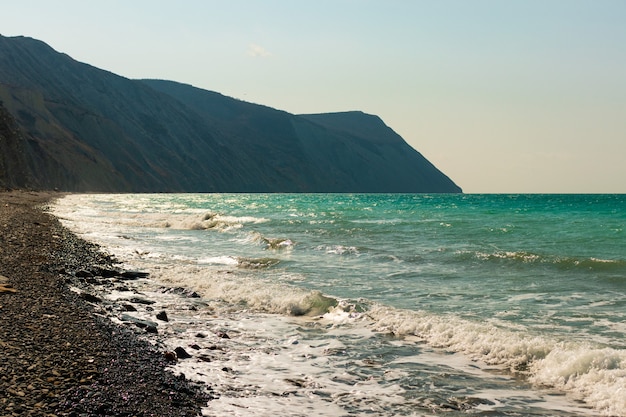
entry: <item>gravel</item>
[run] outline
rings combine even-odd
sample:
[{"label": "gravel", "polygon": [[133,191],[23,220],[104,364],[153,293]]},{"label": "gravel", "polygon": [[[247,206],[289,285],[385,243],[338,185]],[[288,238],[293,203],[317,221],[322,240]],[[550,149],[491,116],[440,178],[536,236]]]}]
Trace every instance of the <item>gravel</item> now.
[{"label": "gravel", "polygon": [[0,353],[0,416],[198,416],[211,398],[208,387],[198,385],[168,370],[166,356],[126,327],[116,325],[95,310],[88,300],[68,288],[69,279],[96,265],[112,266],[114,260],[100,251],[98,247],[82,240],[61,226],[57,219],[42,210],[43,205],[60,194],[22,191],[0,192]]}]

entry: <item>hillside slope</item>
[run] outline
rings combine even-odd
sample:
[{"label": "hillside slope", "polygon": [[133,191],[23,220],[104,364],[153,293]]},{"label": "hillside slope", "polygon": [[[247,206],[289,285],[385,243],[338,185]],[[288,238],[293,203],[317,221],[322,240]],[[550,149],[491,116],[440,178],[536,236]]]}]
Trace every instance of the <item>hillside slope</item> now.
[{"label": "hillside slope", "polygon": [[41,41],[23,37],[0,37],[0,136],[0,186],[10,187],[55,188],[71,191],[175,192],[461,192],[459,188],[382,122],[378,117],[356,112],[300,116],[227,97],[220,94],[169,81],[131,80],[74,60],[68,56],[57,52]]}]

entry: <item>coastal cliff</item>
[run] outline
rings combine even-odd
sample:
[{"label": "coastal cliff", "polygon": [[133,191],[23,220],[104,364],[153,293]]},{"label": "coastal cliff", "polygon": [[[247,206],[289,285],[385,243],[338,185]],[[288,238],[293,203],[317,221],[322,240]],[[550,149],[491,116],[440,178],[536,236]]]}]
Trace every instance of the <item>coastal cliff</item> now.
[{"label": "coastal cliff", "polygon": [[134,192],[462,192],[457,185],[408,144],[378,117],[357,111],[311,115],[296,115],[171,81],[157,80],[131,80],[77,61],[40,41],[24,37],[0,37],[0,186],[75,191]]}]

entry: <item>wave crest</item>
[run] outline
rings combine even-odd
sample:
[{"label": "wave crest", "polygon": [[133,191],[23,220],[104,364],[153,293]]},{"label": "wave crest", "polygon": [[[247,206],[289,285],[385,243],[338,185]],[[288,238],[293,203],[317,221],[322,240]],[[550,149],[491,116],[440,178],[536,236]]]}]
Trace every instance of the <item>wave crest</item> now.
[{"label": "wave crest", "polygon": [[487,262],[515,262],[529,264],[538,264],[551,265],[561,269],[588,269],[608,271],[622,269],[626,269],[626,260],[616,259],[603,259],[592,257],[563,257],[551,255],[543,255],[536,253],[525,251],[508,251],[498,250],[493,252],[471,251],[461,251],[457,252],[461,260],[472,259],[476,259]]},{"label": "wave crest", "polygon": [[475,361],[480,361],[490,365],[506,367],[513,373],[525,376],[533,383],[539,386],[548,386],[570,393],[597,409],[609,415],[626,415],[626,398],[623,394],[626,390],[626,352],[608,347],[602,348],[574,343],[566,343],[536,335],[504,329],[485,323],[475,323],[453,316],[444,316],[398,309],[375,304],[366,314],[373,321],[372,325],[376,331],[388,332],[401,336],[415,336],[426,344],[452,352],[460,352]]},{"label": "wave crest", "polygon": [[333,307],[337,306],[338,301],[334,298],[323,295],[320,291],[313,291],[303,298],[300,302],[292,304],[289,309],[291,315],[298,316],[315,316],[325,314]]}]

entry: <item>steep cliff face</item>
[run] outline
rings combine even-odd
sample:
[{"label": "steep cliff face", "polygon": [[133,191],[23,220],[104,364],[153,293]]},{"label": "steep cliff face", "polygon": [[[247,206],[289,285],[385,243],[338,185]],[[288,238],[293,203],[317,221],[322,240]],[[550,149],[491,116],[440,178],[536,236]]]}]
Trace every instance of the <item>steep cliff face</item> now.
[{"label": "steep cliff face", "polygon": [[143,80],[148,86],[171,96],[199,114],[216,131],[226,133],[231,143],[254,150],[253,155],[262,155],[266,162],[282,172],[298,184],[300,191],[355,192],[461,192],[460,188],[418,152],[410,146],[378,117],[358,111],[305,115],[294,115],[267,107],[244,102],[176,82],[160,80]]},{"label": "steep cliff face", "polygon": [[458,187],[376,117],[357,112],[299,116],[226,97],[220,94],[169,81],[147,80],[130,80],[76,61],[39,41],[23,37],[7,38],[0,36],[0,98],[3,104],[0,123],[7,138],[0,143],[0,185],[51,188],[75,191],[286,192],[461,192]]},{"label": "steep cliff face", "polygon": [[8,148],[2,150],[6,168],[4,176],[7,180],[7,187],[20,188],[77,190],[91,189],[91,185],[97,183],[99,191],[114,191],[125,187],[126,183],[123,177],[117,173],[109,161],[86,143],[75,137],[72,132],[63,126],[47,108],[43,97],[40,93],[7,86],[0,84],[0,96],[12,136],[5,142]]},{"label": "steep cliff face", "polygon": [[12,116],[4,106],[0,102],[0,189],[15,188],[29,188],[35,186],[29,173],[25,170],[28,165],[25,160],[23,147],[24,141],[16,122]]}]

